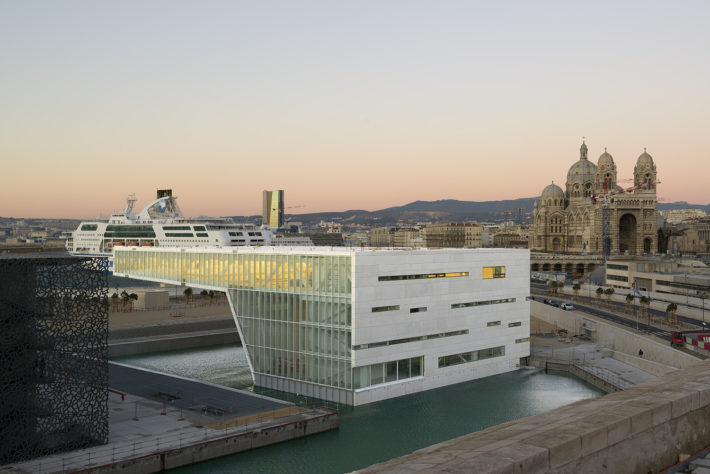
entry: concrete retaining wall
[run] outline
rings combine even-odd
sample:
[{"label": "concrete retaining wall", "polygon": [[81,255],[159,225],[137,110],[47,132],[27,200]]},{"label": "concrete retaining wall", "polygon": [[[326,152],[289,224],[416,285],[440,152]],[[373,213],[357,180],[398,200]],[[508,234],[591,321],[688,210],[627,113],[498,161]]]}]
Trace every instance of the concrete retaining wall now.
[{"label": "concrete retaining wall", "polygon": [[409,455],[369,467],[359,472],[411,472],[416,471],[496,473],[551,473],[594,472],[642,474],[659,471],[676,463],[678,454],[697,452],[710,444],[710,426],[706,426],[710,415],[710,361],[704,361],[626,390],[594,399],[581,401],[538,415],[506,423],[422,449]]},{"label": "concrete retaining wall", "polygon": [[166,450],[138,458],[114,463],[76,472],[107,473],[117,472],[135,474],[146,474],[185,466],[232,454],[338,428],[339,422],[338,413],[330,412],[323,415],[303,420],[268,427],[244,433],[237,434],[186,446],[176,449]]},{"label": "concrete retaining wall", "polygon": [[[617,352],[621,352],[633,356],[638,354],[639,349],[643,350],[645,359],[667,366],[678,368],[688,367],[697,363],[699,359],[691,355],[679,351],[670,347],[670,340],[666,345],[642,335],[634,333],[615,325],[607,323],[578,311],[566,311],[535,301],[531,301],[531,316],[567,330],[572,334],[578,334],[582,332],[581,328],[583,324],[593,329],[593,342],[613,349]],[[647,370],[630,359],[622,360],[643,370]],[[645,366],[650,369],[650,364]]]},{"label": "concrete retaining wall", "polygon": [[226,344],[239,343],[240,341],[236,328],[234,329],[225,329],[206,332],[179,334],[157,337],[148,337],[146,338],[109,342],[109,357],[114,357],[146,353],[193,348]]}]

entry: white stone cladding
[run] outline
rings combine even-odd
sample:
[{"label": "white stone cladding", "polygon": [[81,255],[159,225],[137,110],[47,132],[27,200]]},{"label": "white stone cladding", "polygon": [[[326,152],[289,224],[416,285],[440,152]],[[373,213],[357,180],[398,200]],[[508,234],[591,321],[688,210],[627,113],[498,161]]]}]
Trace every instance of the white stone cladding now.
[{"label": "white stone cladding", "polygon": [[[423,376],[354,390],[354,404],[359,405],[510,371],[518,369],[520,359],[530,355],[529,342],[515,343],[516,339],[530,338],[529,301],[529,251],[524,249],[421,249],[423,250],[363,251],[354,253],[352,269],[353,273],[352,340],[353,346],[427,335],[467,330],[468,334],[355,350],[352,354],[353,367],[357,367],[420,356],[424,356]],[[489,348],[505,346],[505,356],[438,368],[438,357]],[[467,272],[469,276],[388,281],[378,281],[379,276],[447,273]],[[451,304],[504,299],[515,298],[514,302],[451,309]],[[505,266],[505,278],[483,279],[483,266]],[[372,307],[397,306],[399,310],[372,312]],[[410,308],[428,308],[423,312],[410,313]],[[500,321],[500,325],[488,327],[488,322]],[[521,322],[520,326],[508,327],[509,323]]]}]

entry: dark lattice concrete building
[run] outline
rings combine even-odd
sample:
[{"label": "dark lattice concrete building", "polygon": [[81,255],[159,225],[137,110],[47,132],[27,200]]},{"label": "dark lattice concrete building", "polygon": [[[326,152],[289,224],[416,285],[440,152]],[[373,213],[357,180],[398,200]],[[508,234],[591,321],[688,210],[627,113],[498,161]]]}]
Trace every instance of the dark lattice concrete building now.
[{"label": "dark lattice concrete building", "polygon": [[108,322],[106,264],[104,260],[63,256],[54,257],[34,255],[0,255],[0,465],[50,454],[106,443],[108,439]]}]

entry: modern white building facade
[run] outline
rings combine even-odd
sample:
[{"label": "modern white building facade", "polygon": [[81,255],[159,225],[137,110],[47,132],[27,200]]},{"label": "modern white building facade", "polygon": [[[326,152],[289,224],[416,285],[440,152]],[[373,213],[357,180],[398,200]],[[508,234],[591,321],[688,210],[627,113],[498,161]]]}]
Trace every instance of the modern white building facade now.
[{"label": "modern white building facade", "polygon": [[222,291],[226,291],[254,379],[255,385],[347,404],[359,405],[514,370],[529,353],[529,250],[519,249],[363,249],[311,247],[260,247],[256,248],[115,249],[115,275]]}]

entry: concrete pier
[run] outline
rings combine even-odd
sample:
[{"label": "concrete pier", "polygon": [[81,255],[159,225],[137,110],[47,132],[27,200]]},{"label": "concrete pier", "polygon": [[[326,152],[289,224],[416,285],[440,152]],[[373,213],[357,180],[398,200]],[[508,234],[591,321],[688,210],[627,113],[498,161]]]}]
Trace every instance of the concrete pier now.
[{"label": "concrete pier", "polygon": [[110,372],[109,413],[109,444],[40,458],[0,468],[4,472],[31,473],[88,472],[94,473],[123,472],[144,474],[180,467],[337,428],[339,424],[338,414],[332,410],[302,408],[290,403],[249,392],[122,365],[111,363]]}]

